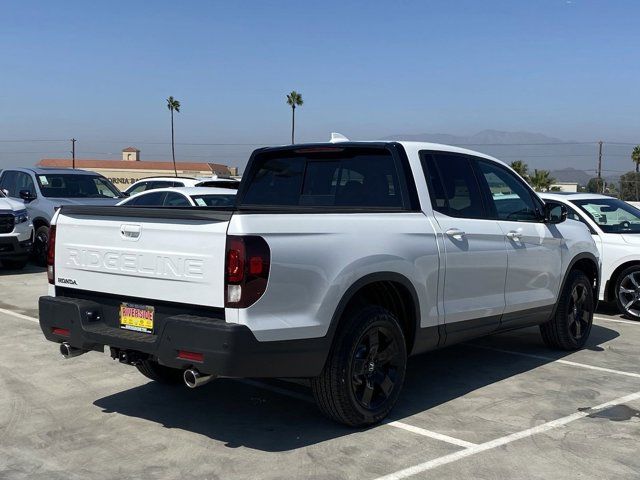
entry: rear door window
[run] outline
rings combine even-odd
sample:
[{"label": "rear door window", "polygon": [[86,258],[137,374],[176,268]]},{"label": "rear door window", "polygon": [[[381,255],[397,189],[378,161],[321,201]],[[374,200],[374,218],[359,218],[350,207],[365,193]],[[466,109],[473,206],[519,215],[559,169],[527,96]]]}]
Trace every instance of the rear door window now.
[{"label": "rear door window", "polygon": [[161,206],[163,205],[166,192],[151,192],[153,193],[143,194],[127,203],[127,205],[144,206]]},{"label": "rear door window", "polygon": [[255,158],[241,205],[272,206],[372,208],[393,209],[403,209],[403,200],[397,163],[390,151],[382,148],[324,148],[277,151],[259,155]]},{"label": "rear door window", "polygon": [[441,152],[420,152],[433,209],[448,216],[462,218],[486,218],[486,214],[479,185],[471,162],[468,156],[453,153]]},{"label": "rear door window", "polygon": [[164,202],[164,206],[180,207],[185,206],[191,206],[190,202],[184,195],[174,192],[167,192]]}]

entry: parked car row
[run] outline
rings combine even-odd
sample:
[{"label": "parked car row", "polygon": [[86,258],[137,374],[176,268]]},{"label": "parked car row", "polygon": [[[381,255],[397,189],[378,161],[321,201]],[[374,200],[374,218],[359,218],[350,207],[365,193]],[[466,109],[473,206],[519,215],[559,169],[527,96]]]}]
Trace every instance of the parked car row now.
[{"label": "parked car row", "polygon": [[[159,206],[169,206],[173,203],[184,206],[211,206],[217,203],[228,205],[232,203],[239,181],[230,178],[216,177],[198,179],[185,177],[155,177],[143,179],[135,183],[126,192],[120,192],[107,178],[94,172],[75,169],[30,168],[3,169],[0,175],[0,193],[3,199],[0,208],[0,259],[6,268],[23,268],[31,254],[37,265],[45,266],[50,230],[50,222],[56,210],[64,205],[89,205],[104,206],[115,205],[133,194],[164,188],[162,194],[133,201],[131,206],[140,202]],[[190,193],[171,195],[165,191],[167,187],[196,186],[216,187]],[[28,224],[22,221],[27,216]],[[216,193],[215,199],[209,194]]]}]

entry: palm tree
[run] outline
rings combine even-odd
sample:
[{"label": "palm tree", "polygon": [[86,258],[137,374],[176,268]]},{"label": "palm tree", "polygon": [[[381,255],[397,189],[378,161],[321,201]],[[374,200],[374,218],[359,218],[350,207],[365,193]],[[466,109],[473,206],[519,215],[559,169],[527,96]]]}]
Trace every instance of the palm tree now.
[{"label": "palm tree", "polygon": [[511,162],[511,168],[522,177],[525,181],[529,182],[528,165],[524,162],[520,160],[515,161]]},{"label": "palm tree", "polygon": [[291,144],[295,143],[294,139],[295,127],[295,110],[297,106],[303,106],[303,100],[301,94],[294,90],[286,96],[287,103],[292,109],[292,123]]},{"label": "palm tree", "polygon": [[171,136],[172,156],[175,176],[178,177],[177,172],[175,156],[174,130],[174,111],[180,113],[180,102],[171,96],[167,100],[167,107],[170,111],[171,115]]},{"label": "palm tree", "polygon": [[536,191],[540,192],[544,191],[548,191],[551,186],[556,180],[550,176],[550,172],[547,170],[541,170],[535,169],[533,174],[530,178],[530,182],[532,186]]},{"label": "palm tree", "polygon": [[640,164],[640,145],[637,145],[633,150],[631,156],[632,160],[635,164],[635,172],[637,173],[639,172]]}]

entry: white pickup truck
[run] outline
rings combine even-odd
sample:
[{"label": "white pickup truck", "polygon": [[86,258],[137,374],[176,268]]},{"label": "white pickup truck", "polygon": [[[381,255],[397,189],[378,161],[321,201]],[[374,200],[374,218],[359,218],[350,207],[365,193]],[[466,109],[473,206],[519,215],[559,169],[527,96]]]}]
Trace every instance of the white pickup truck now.
[{"label": "white pickup truck", "polygon": [[570,350],[582,348],[589,335],[598,292],[599,266],[596,247],[585,225],[566,218],[566,208],[552,202],[545,203],[508,167],[494,158],[464,149],[428,143],[347,141],[259,149],[252,154],[233,209],[188,207],[179,208],[63,206],[54,217],[48,259],[49,295],[40,299],[40,325],[47,339],[59,343],[63,356],[71,357],[110,346],[112,357],[137,367],[145,376],[160,382],[183,382],[194,388],[217,376],[309,378],[320,409],[328,416],[347,425],[360,426],[381,421],[394,406],[402,387],[408,356],[496,332],[539,324],[543,340],[549,347]]}]

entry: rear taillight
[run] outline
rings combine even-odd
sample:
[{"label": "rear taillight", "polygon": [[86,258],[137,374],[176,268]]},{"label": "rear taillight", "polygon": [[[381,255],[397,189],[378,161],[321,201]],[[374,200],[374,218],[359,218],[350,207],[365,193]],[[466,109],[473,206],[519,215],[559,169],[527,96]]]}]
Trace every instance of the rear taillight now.
[{"label": "rear taillight", "polygon": [[225,282],[225,306],[231,308],[246,308],[255,303],[262,295],[266,289],[269,274],[270,262],[270,250],[265,240],[258,236],[228,236],[226,247]]},{"label": "rear taillight", "polygon": [[55,250],[56,230],[56,226],[52,225],[49,230],[48,246],[47,255],[47,272],[48,280],[51,285],[55,284],[55,268],[54,264],[55,260]]}]

